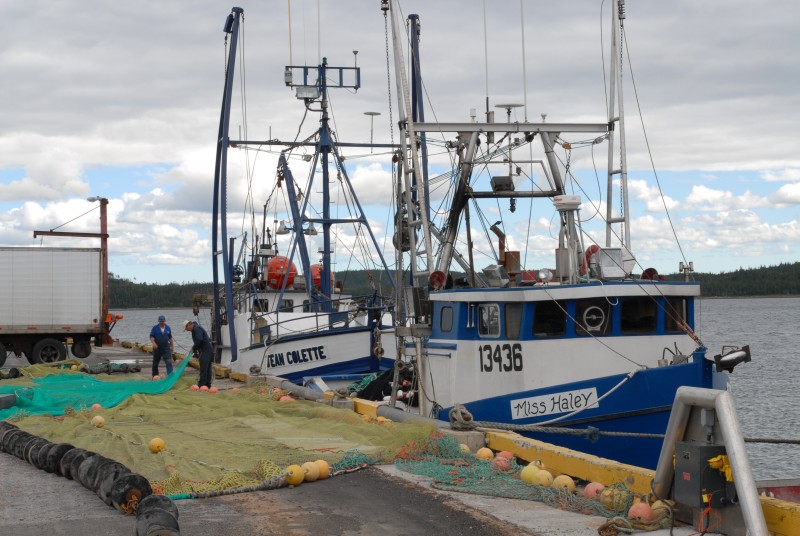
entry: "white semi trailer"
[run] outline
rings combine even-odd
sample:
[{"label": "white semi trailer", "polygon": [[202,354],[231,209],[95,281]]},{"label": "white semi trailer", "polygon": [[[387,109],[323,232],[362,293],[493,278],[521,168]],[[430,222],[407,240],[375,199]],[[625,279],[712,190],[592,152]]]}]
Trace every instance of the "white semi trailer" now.
[{"label": "white semi trailer", "polygon": [[104,309],[104,288],[103,253],[101,249],[72,248],[4,247],[0,251],[0,367],[4,364],[8,351],[24,355],[31,364],[59,361],[66,358],[68,342],[73,355],[79,358],[89,357],[93,345],[102,346],[114,321]]}]

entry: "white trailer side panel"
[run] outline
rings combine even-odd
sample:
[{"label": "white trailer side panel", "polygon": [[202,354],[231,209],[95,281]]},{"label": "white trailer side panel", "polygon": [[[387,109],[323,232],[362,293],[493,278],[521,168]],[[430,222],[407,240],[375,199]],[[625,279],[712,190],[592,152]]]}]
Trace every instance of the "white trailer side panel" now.
[{"label": "white trailer side panel", "polygon": [[2,286],[0,293],[0,332],[15,333],[99,331],[102,325],[102,252],[98,249],[56,248],[0,248],[0,279]]}]

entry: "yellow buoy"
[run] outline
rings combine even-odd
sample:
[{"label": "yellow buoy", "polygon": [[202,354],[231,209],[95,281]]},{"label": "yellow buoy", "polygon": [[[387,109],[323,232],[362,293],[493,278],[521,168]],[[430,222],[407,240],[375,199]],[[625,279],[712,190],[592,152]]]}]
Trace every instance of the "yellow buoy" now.
[{"label": "yellow buoy", "polygon": [[319,475],[318,479],[327,479],[330,475],[330,467],[327,461],[320,459],[313,462],[318,466],[319,470]]},{"label": "yellow buoy", "polygon": [[553,476],[548,470],[540,470],[533,474],[533,484],[545,487],[550,487],[553,482]]},{"label": "yellow buoy", "polygon": [[76,365],[71,365],[70,370],[72,371],[76,371],[78,370],[78,366]]},{"label": "yellow buoy", "polygon": [[391,420],[387,418],[382,416],[375,417],[377,422],[382,424],[390,422],[392,422]]},{"label": "yellow buoy", "polygon": [[534,464],[530,464],[523,468],[520,474],[520,479],[524,482],[530,484],[534,484],[533,478],[534,474],[538,472],[539,468]]},{"label": "yellow buoy", "polygon": [[301,468],[304,474],[304,480],[308,482],[316,481],[319,477],[320,473],[319,466],[314,462],[306,462],[302,464]]},{"label": "yellow buoy", "polygon": [[285,477],[288,484],[293,486],[298,485],[303,482],[305,476],[303,470],[299,465],[294,464],[287,467]]},{"label": "yellow buoy", "polygon": [[165,443],[163,439],[157,437],[152,439],[149,443],[149,449],[153,454],[158,453],[166,449]]},{"label": "yellow buoy", "polygon": [[481,459],[488,460],[492,460],[490,459],[494,458],[494,454],[492,450],[486,447],[482,447],[476,452],[476,456]]},{"label": "yellow buoy", "polygon": [[460,450],[463,452],[471,452],[471,450],[469,446],[465,444],[461,443],[459,446]]},{"label": "yellow buoy", "polygon": [[553,488],[559,489],[563,489],[572,494],[575,490],[575,484],[572,478],[567,475],[562,474],[554,478],[552,485]]},{"label": "yellow buoy", "polygon": [[103,416],[97,415],[98,416],[94,416],[91,420],[91,423],[96,427],[101,428],[105,425],[105,420]]}]

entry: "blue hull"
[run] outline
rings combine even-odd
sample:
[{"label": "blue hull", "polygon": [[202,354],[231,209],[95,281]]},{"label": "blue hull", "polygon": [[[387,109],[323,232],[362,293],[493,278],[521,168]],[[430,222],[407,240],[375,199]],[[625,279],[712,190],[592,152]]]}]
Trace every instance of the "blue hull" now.
[{"label": "blue hull", "polygon": [[[682,386],[714,388],[714,364],[706,359],[696,359],[694,363],[644,370],[640,371],[608,397],[600,402],[600,407],[586,410],[570,418],[551,425],[555,427],[582,429],[593,427],[602,431],[650,434],[665,434],[676,390]],[[645,468],[655,469],[661,449],[662,439],[656,438],[602,436],[594,440],[581,436],[558,433],[540,433],[520,432],[522,435],[582,452]],[[544,389],[516,393],[464,404],[474,420],[519,425],[533,425],[556,418],[557,414],[541,418],[511,419],[511,401],[526,398],[591,388],[596,388],[598,396],[602,396],[624,379],[626,375],[616,375],[603,378],[561,385]],[[439,419],[447,420],[450,407],[439,411]]]}]

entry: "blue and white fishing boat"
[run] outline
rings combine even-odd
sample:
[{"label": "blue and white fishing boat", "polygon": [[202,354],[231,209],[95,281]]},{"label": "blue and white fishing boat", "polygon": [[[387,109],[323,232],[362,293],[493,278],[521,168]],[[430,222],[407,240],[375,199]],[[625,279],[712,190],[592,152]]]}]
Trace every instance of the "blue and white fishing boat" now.
[{"label": "blue and white fishing boat", "polygon": [[[405,363],[416,371],[421,413],[443,420],[469,418],[489,426],[508,427],[535,438],[637,466],[655,468],[676,390],[681,386],[725,389],[732,366],[750,359],[748,348],[729,348],[712,358],[695,332],[700,285],[691,280],[692,264],[681,261],[682,280],[666,281],[654,269],[640,266],[633,252],[628,205],[626,149],[621,77],[620,23],[624,16],[624,0],[614,1],[607,115],[592,123],[511,122],[511,111],[518,104],[496,104],[508,114],[508,121],[494,122],[487,96],[487,122],[472,119],[454,123],[423,120],[416,15],[409,17],[410,38],[401,33],[396,0],[390,1],[398,79],[411,79],[398,103],[404,131],[397,232],[398,265],[410,273],[411,286],[403,290],[405,324],[397,330],[398,347]],[[604,233],[590,233],[582,226],[581,209],[592,214],[601,210],[591,205],[569,169],[570,153],[592,147],[596,156],[604,144],[607,157]],[[505,226],[505,219],[517,209],[559,222],[553,239],[554,261],[549,268],[526,268],[520,250],[527,250],[525,226]],[[423,161],[434,132],[454,163],[452,170],[431,178]],[[479,268],[473,259],[475,240],[469,220],[483,222],[495,255],[493,264]],[[435,208],[430,190],[447,184],[447,203]],[[542,433],[538,426],[569,428],[576,433]],[[405,41],[410,41],[411,76],[405,74]],[[480,207],[487,202],[493,207],[488,211]]]},{"label": "blue and white fishing boat", "polygon": [[[229,128],[237,48],[243,9],[234,7],[224,27],[229,44],[225,87],[220,118],[215,175],[212,236],[214,285],[219,291],[213,296],[212,327],[217,362],[239,374],[270,374],[301,383],[304,379],[321,375],[341,379],[392,368],[394,360],[384,356],[383,346],[391,335],[381,336],[383,330],[390,330],[392,322],[394,283],[350,181],[340,147],[363,147],[371,144],[339,144],[329,126],[329,88],[360,88],[359,67],[331,67],[323,60],[319,66],[287,66],[281,76],[286,86],[295,90],[298,102],[309,112],[320,114],[319,129],[299,141],[230,139]],[[253,168],[256,153],[267,151],[279,145],[277,172],[270,170],[266,179],[275,183],[264,205],[260,222],[241,226],[252,231],[230,237],[228,231],[227,194],[229,150],[234,147],[252,159],[246,169]],[[333,265],[336,260],[345,265],[375,270],[370,295],[358,296],[345,292],[344,283],[336,280]],[[308,180],[301,185],[293,175],[290,161],[308,170]],[[361,253],[358,263],[348,263],[349,253]],[[330,209],[334,194],[338,203],[335,215]],[[279,252],[279,242],[284,244],[285,253]]]}]

